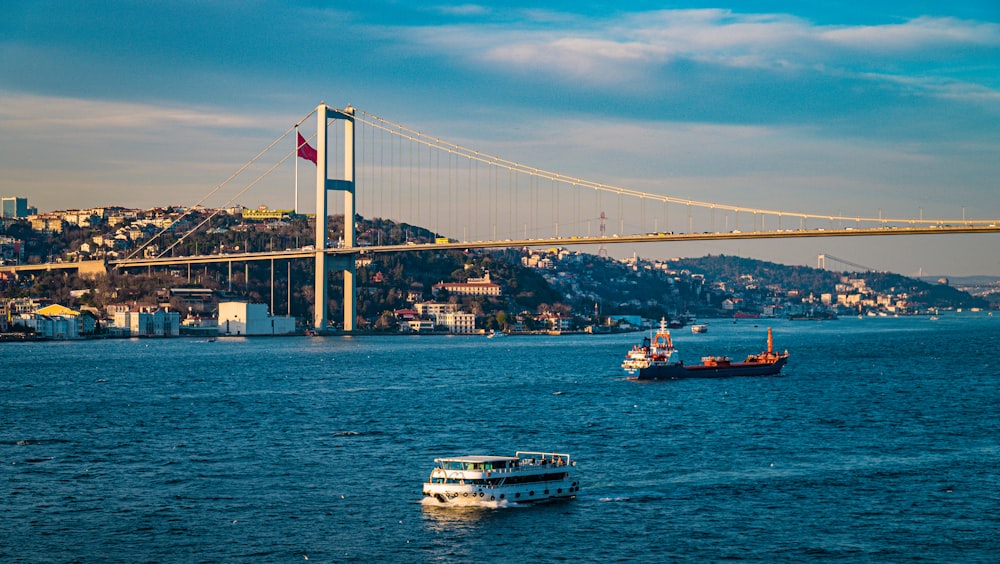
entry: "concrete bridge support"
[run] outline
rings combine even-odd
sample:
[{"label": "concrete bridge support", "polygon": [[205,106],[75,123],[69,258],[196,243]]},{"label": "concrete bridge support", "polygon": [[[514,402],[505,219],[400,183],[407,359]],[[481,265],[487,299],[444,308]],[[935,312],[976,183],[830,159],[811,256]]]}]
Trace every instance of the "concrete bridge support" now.
[{"label": "concrete bridge support", "polygon": [[[344,248],[356,247],[355,219],[356,213],[355,194],[354,109],[350,106],[340,111],[321,103],[317,108],[316,222],[314,316],[314,328],[318,331],[325,331],[327,327],[327,311],[328,269],[342,270],[344,279],[343,328],[345,332],[353,331],[356,315],[355,254],[341,256],[335,261],[330,259],[325,251],[328,247],[328,191],[333,190],[344,192]],[[341,119],[345,120],[344,161],[344,179],[329,179],[327,171],[327,124],[330,119]]]}]

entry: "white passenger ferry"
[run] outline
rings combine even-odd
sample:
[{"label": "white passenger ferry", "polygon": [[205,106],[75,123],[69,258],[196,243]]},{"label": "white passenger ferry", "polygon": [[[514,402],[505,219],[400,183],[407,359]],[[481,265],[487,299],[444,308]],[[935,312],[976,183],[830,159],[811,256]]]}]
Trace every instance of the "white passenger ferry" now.
[{"label": "white passenger ferry", "polygon": [[423,486],[423,494],[428,502],[449,505],[500,505],[508,503],[528,503],[563,498],[574,498],[579,490],[579,483],[575,463],[568,454],[545,452],[527,452],[517,451],[514,456],[487,456],[477,455],[435,459],[436,466]]}]

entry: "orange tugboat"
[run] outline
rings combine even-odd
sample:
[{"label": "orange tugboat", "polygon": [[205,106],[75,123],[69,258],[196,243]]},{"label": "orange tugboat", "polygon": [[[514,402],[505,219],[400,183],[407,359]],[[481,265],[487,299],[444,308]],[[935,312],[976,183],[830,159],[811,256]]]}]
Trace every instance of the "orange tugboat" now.
[{"label": "orange tugboat", "polygon": [[789,355],[787,351],[780,353],[774,353],[772,329],[768,328],[767,351],[758,354],[750,355],[742,362],[734,362],[727,356],[710,356],[702,358],[702,363],[698,365],[685,365],[678,357],[678,352],[673,346],[669,332],[664,321],[661,321],[660,329],[652,339],[645,337],[641,345],[634,346],[627,354],[622,366],[628,379],[643,380],[663,380],[702,377],[760,376],[778,374],[786,363]]}]

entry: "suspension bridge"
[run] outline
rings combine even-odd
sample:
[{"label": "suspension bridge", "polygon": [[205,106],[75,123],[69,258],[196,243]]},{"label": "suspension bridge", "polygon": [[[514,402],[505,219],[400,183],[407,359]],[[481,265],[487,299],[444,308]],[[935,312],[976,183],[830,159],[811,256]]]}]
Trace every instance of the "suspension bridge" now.
[{"label": "suspension bridge", "polygon": [[[328,272],[339,271],[344,276],[343,331],[354,330],[356,260],[360,255],[433,250],[584,245],[598,245],[603,253],[608,244],[754,239],[931,235],[1000,232],[1000,219],[912,218],[834,215],[752,207],[669,196],[601,183],[540,169],[451,143],[348,106],[340,110],[322,103],[187,210],[202,209],[209,200],[231,194],[215,211],[151,257],[144,250],[171,228],[166,227],[124,259],[108,261],[108,268],[126,269],[216,263],[243,263],[270,261],[273,281],[274,260],[315,260],[314,328],[327,329]],[[299,212],[300,161],[315,170],[315,236],[313,244],[291,250],[176,256],[177,244],[205,228],[214,215],[255,190],[288,190],[289,168],[294,167],[295,211]],[[330,217],[341,213],[344,218],[384,218],[434,232],[434,241],[402,241],[360,240],[355,221],[344,220],[341,233],[331,234]],[[0,268],[17,271],[82,268],[71,263]],[[315,128],[310,136],[309,119],[315,119]]]}]

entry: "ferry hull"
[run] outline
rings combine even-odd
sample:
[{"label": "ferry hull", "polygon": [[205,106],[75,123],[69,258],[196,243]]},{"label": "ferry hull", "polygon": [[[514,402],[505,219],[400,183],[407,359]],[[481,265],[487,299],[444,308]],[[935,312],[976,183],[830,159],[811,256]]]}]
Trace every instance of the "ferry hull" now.
[{"label": "ferry hull", "polygon": [[775,362],[763,363],[734,363],[723,366],[716,366],[696,365],[688,366],[680,364],[660,365],[654,365],[642,368],[624,370],[627,379],[638,380],[671,380],[691,378],[723,378],[745,376],[765,376],[778,374],[787,362],[787,357],[779,357]]},{"label": "ferry hull", "polygon": [[425,498],[439,505],[466,506],[485,506],[512,503],[523,504],[574,498],[579,488],[575,484],[575,480],[566,480],[560,482],[533,484],[533,487],[524,486],[510,487],[499,486],[495,487],[454,486],[440,487],[436,484],[425,484],[423,492]]}]

